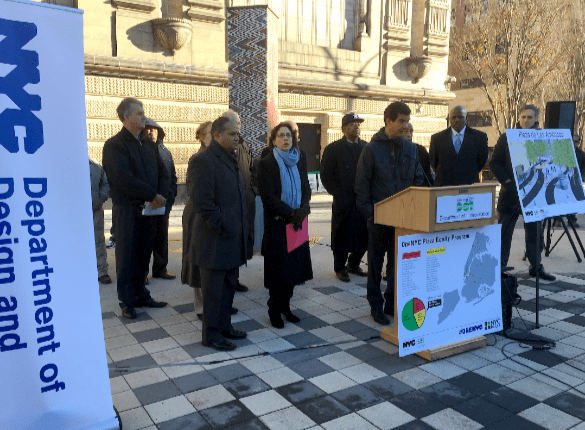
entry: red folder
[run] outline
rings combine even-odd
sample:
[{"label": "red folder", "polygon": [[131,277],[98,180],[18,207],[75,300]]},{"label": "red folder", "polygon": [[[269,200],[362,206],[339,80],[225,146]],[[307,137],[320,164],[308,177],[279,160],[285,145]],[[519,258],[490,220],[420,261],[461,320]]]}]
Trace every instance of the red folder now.
[{"label": "red folder", "polygon": [[302,223],[302,228],[296,232],[292,224],[287,224],[286,227],[287,245],[287,249],[289,253],[303,244],[309,240],[308,229],[308,217],[306,217]]}]

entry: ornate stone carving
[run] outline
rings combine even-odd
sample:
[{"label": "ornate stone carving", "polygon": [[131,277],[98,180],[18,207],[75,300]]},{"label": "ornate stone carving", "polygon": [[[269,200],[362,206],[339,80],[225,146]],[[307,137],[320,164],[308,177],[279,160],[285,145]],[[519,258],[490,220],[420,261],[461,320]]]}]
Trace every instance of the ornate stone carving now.
[{"label": "ornate stone carving", "polygon": [[211,23],[221,23],[226,19],[222,12],[223,4],[218,0],[188,0],[188,5],[192,7],[187,12],[187,16],[194,21],[199,21]]},{"label": "ornate stone carving", "polygon": [[385,22],[385,30],[388,31],[384,34],[384,38],[388,41],[385,42],[385,48],[391,50],[410,51],[410,33],[412,10],[412,4],[411,0],[388,0],[387,7],[387,14]]},{"label": "ornate stone carving", "polygon": [[167,49],[174,55],[175,51],[179,50],[190,41],[192,33],[192,24],[188,19],[172,18],[158,18],[151,21],[153,32],[156,39],[161,45]]},{"label": "ornate stone carving", "polygon": [[112,0],[112,5],[116,6],[118,10],[119,9],[124,9],[142,13],[150,14],[156,7],[150,0]]},{"label": "ornate stone carving", "polygon": [[428,55],[446,56],[448,53],[448,43],[450,24],[449,14],[450,4],[449,0],[429,0],[428,5],[427,36],[427,51]]},{"label": "ornate stone carving", "polygon": [[421,79],[427,75],[431,68],[432,63],[432,59],[425,56],[419,57],[407,57],[406,60],[407,67],[407,71],[410,77],[414,79],[414,83],[418,83],[420,79]]}]

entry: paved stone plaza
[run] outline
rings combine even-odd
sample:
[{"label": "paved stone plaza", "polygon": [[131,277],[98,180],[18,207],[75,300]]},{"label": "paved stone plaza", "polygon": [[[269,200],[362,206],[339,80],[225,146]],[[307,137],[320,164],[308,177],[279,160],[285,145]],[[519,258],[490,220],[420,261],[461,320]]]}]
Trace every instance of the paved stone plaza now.
[{"label": "paved stone plaza", "polygon": [[[565,239],[551,257],[543,260],[547,271],[561,275],[555,283],[541,283],[540,320],[543,327],[532,331],[557,342],[551,351],[538,351],[496,335],[487,335],[487,347],[431,363],[417,356],[398,357],[398,347],[378,338],[380,328],[369,315],[364,278],[355,277],[346,285],[333,275],[328,221],[331,208],[316,199],[310,221],[310,235],[323,237],[311,250],[315,280],[296,289],[291,304],[302,321],[297,324],[286,323],[284,330],[271,328],[266,310],[267,290],[262,287],[263,258],[257,255],[241,271],[241,281],[250,287],[249,293],[236,293],[234,305],[240,310],[232,319],[235,328],[249,332],[236,351],[219,353],[201,345],[201,324],[193,311],[192,290],[178,281],[151,280],[149,287],[154,298],[169,301],[168,308],[139,310],[137,321],[121,318],[114,284],[100,286],[103,322],[113,401],[121,417],[124,429],[210,429],[214,428],[291,430],[300,429],[446,429],[585,429],[585,282],[582,270]],[[535,281],[526,278],[527,266],[520,259],[524,233],[519,221],[510,262],[519,274],[523,300],[515,314],[514,326],[523,327],[521,316],[531,329],[535,324]],[[180,217],[172,217],[169,271],[179,275],[181,262]],[[114,249],[108,250],[110,273],[115,281]]]}]

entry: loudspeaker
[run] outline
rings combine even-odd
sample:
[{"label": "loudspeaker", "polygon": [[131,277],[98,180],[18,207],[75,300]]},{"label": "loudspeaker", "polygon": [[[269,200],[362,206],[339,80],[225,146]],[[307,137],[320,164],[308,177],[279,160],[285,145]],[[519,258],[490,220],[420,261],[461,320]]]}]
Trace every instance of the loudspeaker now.
[{"label": "loudspeaker", "polygon": [[561,101],[559,102],[547,102],[546,106],[545,129],[567,129],[571,130],[571,135],[573,135],[576,110],[576,101]]}]

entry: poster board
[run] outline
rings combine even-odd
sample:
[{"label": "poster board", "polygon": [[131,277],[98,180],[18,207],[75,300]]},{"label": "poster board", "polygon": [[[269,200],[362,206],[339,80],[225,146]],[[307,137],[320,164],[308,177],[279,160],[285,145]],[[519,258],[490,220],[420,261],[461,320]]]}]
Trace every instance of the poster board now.
[{"label": "poster board", "polygon": [[0,392],[0,428],[14,430],[110,430],[119,428],[112,402],[101,313],[94,238],[85,108],[83,29],[83,11],[23,0],[0,0],[0,245],[0,368],[4,370]]},{"label": "poster board", "polygon": [[501,225],[487,225],[474,228],[401,236],[397,240],[397,298],[399,355],[403,356],[465,340],[501,330],[502,319],[501,306],[501,282],[500,275]]},{"label": "poster board", "polygon": [[508,129],[506,132],[515,180],[525,222],[532,222],[555,216],[579,213],[585,213],[585,194],[579,168],[576,157],[570,130],[554,129],[543,130],[529,129]]}]

